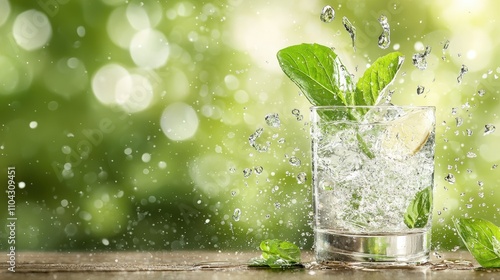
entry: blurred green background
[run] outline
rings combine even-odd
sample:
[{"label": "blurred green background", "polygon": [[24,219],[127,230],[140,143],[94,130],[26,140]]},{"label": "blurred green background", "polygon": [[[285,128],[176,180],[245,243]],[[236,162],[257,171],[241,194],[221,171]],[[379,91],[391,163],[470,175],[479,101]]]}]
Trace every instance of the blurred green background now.
[{"label": "blurred green background", "polygon": [[[499,127],[500,49],[498,12],[500,3],[492,0],[420,1],[298,1],[231,0],[201,1],[48,0],[26,1],[0,0],[0,168],[4,175],[2,188],[7,190],[7,167],[16,167],[17,250],[176,250],[181,249],[254,250],[263,238],[289,239],[303,248],[312,246],[310,158],[308,132],[309,104],[280,70],[275,57],[278,50],[289,45],[315,42],[333,47],[357,79],[374,59],[393,50],[400,50],[407,58],[392,88],[394,104],[433,105],[438,109],[433,245],[436,251],[453,249],[461,245],[452,228],[451,217],[484,217],[500,225],[498,186],[500,182],[500,134],[494,131],[485,134],[485,124]],[[388,17],[391,28],[391,46],[385,50],[378,47],[378,37],[382,31],[378,18],[383,14]],[[412,65],[412,55],[423,52],[426,46],[431,47],[426,70],[420,70]],[[322,23],[318,17],[324,5],[332,5],[337,17],[330,23]],[[357,29],[356,51],[342,23],[345,15]],[[0,220],[7,224],[7,194],[2,190]],[[7,249],[7,227],[0,227],[0,248]],[[277,113],[280,126],[268,126],[265,117]],[[460,84],[457,79],[464,64],[468,69]],[[254,147],[248,141],[252,134],[257,137]],[[426,88],[422,94],[416,94],[419,86]]]}]

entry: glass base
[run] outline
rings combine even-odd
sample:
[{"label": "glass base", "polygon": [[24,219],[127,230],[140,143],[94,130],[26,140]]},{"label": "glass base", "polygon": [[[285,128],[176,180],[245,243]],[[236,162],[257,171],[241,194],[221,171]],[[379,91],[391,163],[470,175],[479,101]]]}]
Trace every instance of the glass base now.
[{"label": "glass base", "polygon": [[316,261],[322,264],[326,264],[338,262],[345,262],[354,263],[362,265],[389,265],[420,264],[429,261],[430,245],[430,231],[395,233],[365,234],[342,232],[338,232],[327,230],[316,230],[315,245]]}]

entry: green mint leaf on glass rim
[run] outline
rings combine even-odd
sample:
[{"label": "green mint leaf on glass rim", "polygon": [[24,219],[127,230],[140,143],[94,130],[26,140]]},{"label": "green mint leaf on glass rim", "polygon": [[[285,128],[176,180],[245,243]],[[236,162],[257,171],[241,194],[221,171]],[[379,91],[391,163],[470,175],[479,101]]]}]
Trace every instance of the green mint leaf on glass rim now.
[{"label": "green mint leaf on glass rim", "polygon": [[427,187],[416,194],[414,199],[410,203],[404,215],[404,222],[410,229],[417,228],[422,228],[426,226],[429,220],[430,215],[432,211],[432,187]]},{"label": "green mint leaf on glass rim", "polygon": [[268,266],[272,268],[281,268],[288,267],[300,264],[301,258],[301,253],[299,247],[289,242],[276,239],[269,239],[261,242],[260,244],[260,248],[262,252],[261,258],[252,259],[250,265],[251,266]]},{"label": "green mint leaf on glass rim", "polygon": [[469,251],[482,267],[489,268],[496,268],[500,267],[500,228],[494,224],[484,219],[474,218],[458,218],[453,220],[457,232]]}]

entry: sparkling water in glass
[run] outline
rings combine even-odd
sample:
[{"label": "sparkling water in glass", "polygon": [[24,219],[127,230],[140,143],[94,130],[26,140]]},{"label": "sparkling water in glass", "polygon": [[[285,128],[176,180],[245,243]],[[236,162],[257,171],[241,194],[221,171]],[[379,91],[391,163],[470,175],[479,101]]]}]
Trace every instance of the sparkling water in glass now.
[{"label": "sparkling water in glass", "polygon": [[432,215],[432,194],[434,178],[435,116],[435,107],[402,106],[321,106],[311,108],[311,125],[314,207],[315,252],[318,262],[326,264],[332,262],[383,263],[423,263],[429,259]]}]

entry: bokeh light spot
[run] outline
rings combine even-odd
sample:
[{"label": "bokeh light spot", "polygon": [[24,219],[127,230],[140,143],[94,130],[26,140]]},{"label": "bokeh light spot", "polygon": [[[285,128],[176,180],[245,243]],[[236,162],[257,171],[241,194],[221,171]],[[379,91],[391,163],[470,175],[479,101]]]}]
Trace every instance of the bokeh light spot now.
[{"label": "bokeh light spot", "polygon": [[17,16],[14,22],[13,29],[13,35],[16,42],[20,47],[28,51],[36,50],[46,45],[51,37],[52,33],[52,28],[48,19],[45,14],[36,10],[29,10],[24,12],[23,12]]},{"label": "bokeh light spot", "polygon": [[135,34],[131,42],[130,47],[130,54],[135,64],[141,67],[153,68],[158,68],[164,65],[167,61],[170,51],[170,49],[166,37],[160,32],[156,30],[152,29],[145,29]]},{"label": "bokeh light spot", "polygon": [[107,64],[99,69],[94,76],[92,80],[92,86],[93,92],[97,99],[102,103],[106,105],[115,104],[115,96],[116,86],[118,82],[125,77],[129,75],[128,71],[123,67],[117,64]]},{"label": "bokeh light spot", "polygon": [[199,121],[198,117],[194,109],[189,105],[182,102],[177,102],[179,103],[174,103],[165,108],[162,114],[160,122],[162,130],[167,137],[172,140],[177,141],[183,141],[188,139],[194,136],[198,129]]},{"label": "bokeh light spot", "polygon": [[8,1],[6,0],[0,0],[0,26],[1,26],[5,23],[9,16],[11,11],[10,5]]},{"label": "bokeh light spot", "polygon": [[147,78],[137,74],[131,74],[133,75],[128,75],[119,80],[116,86],[115,95],[117,105],[118,104],[126,111],[132,113],[141,111],[145,109],[150,105],[153,98],[153,90],[152,86],[150,82]]}]

